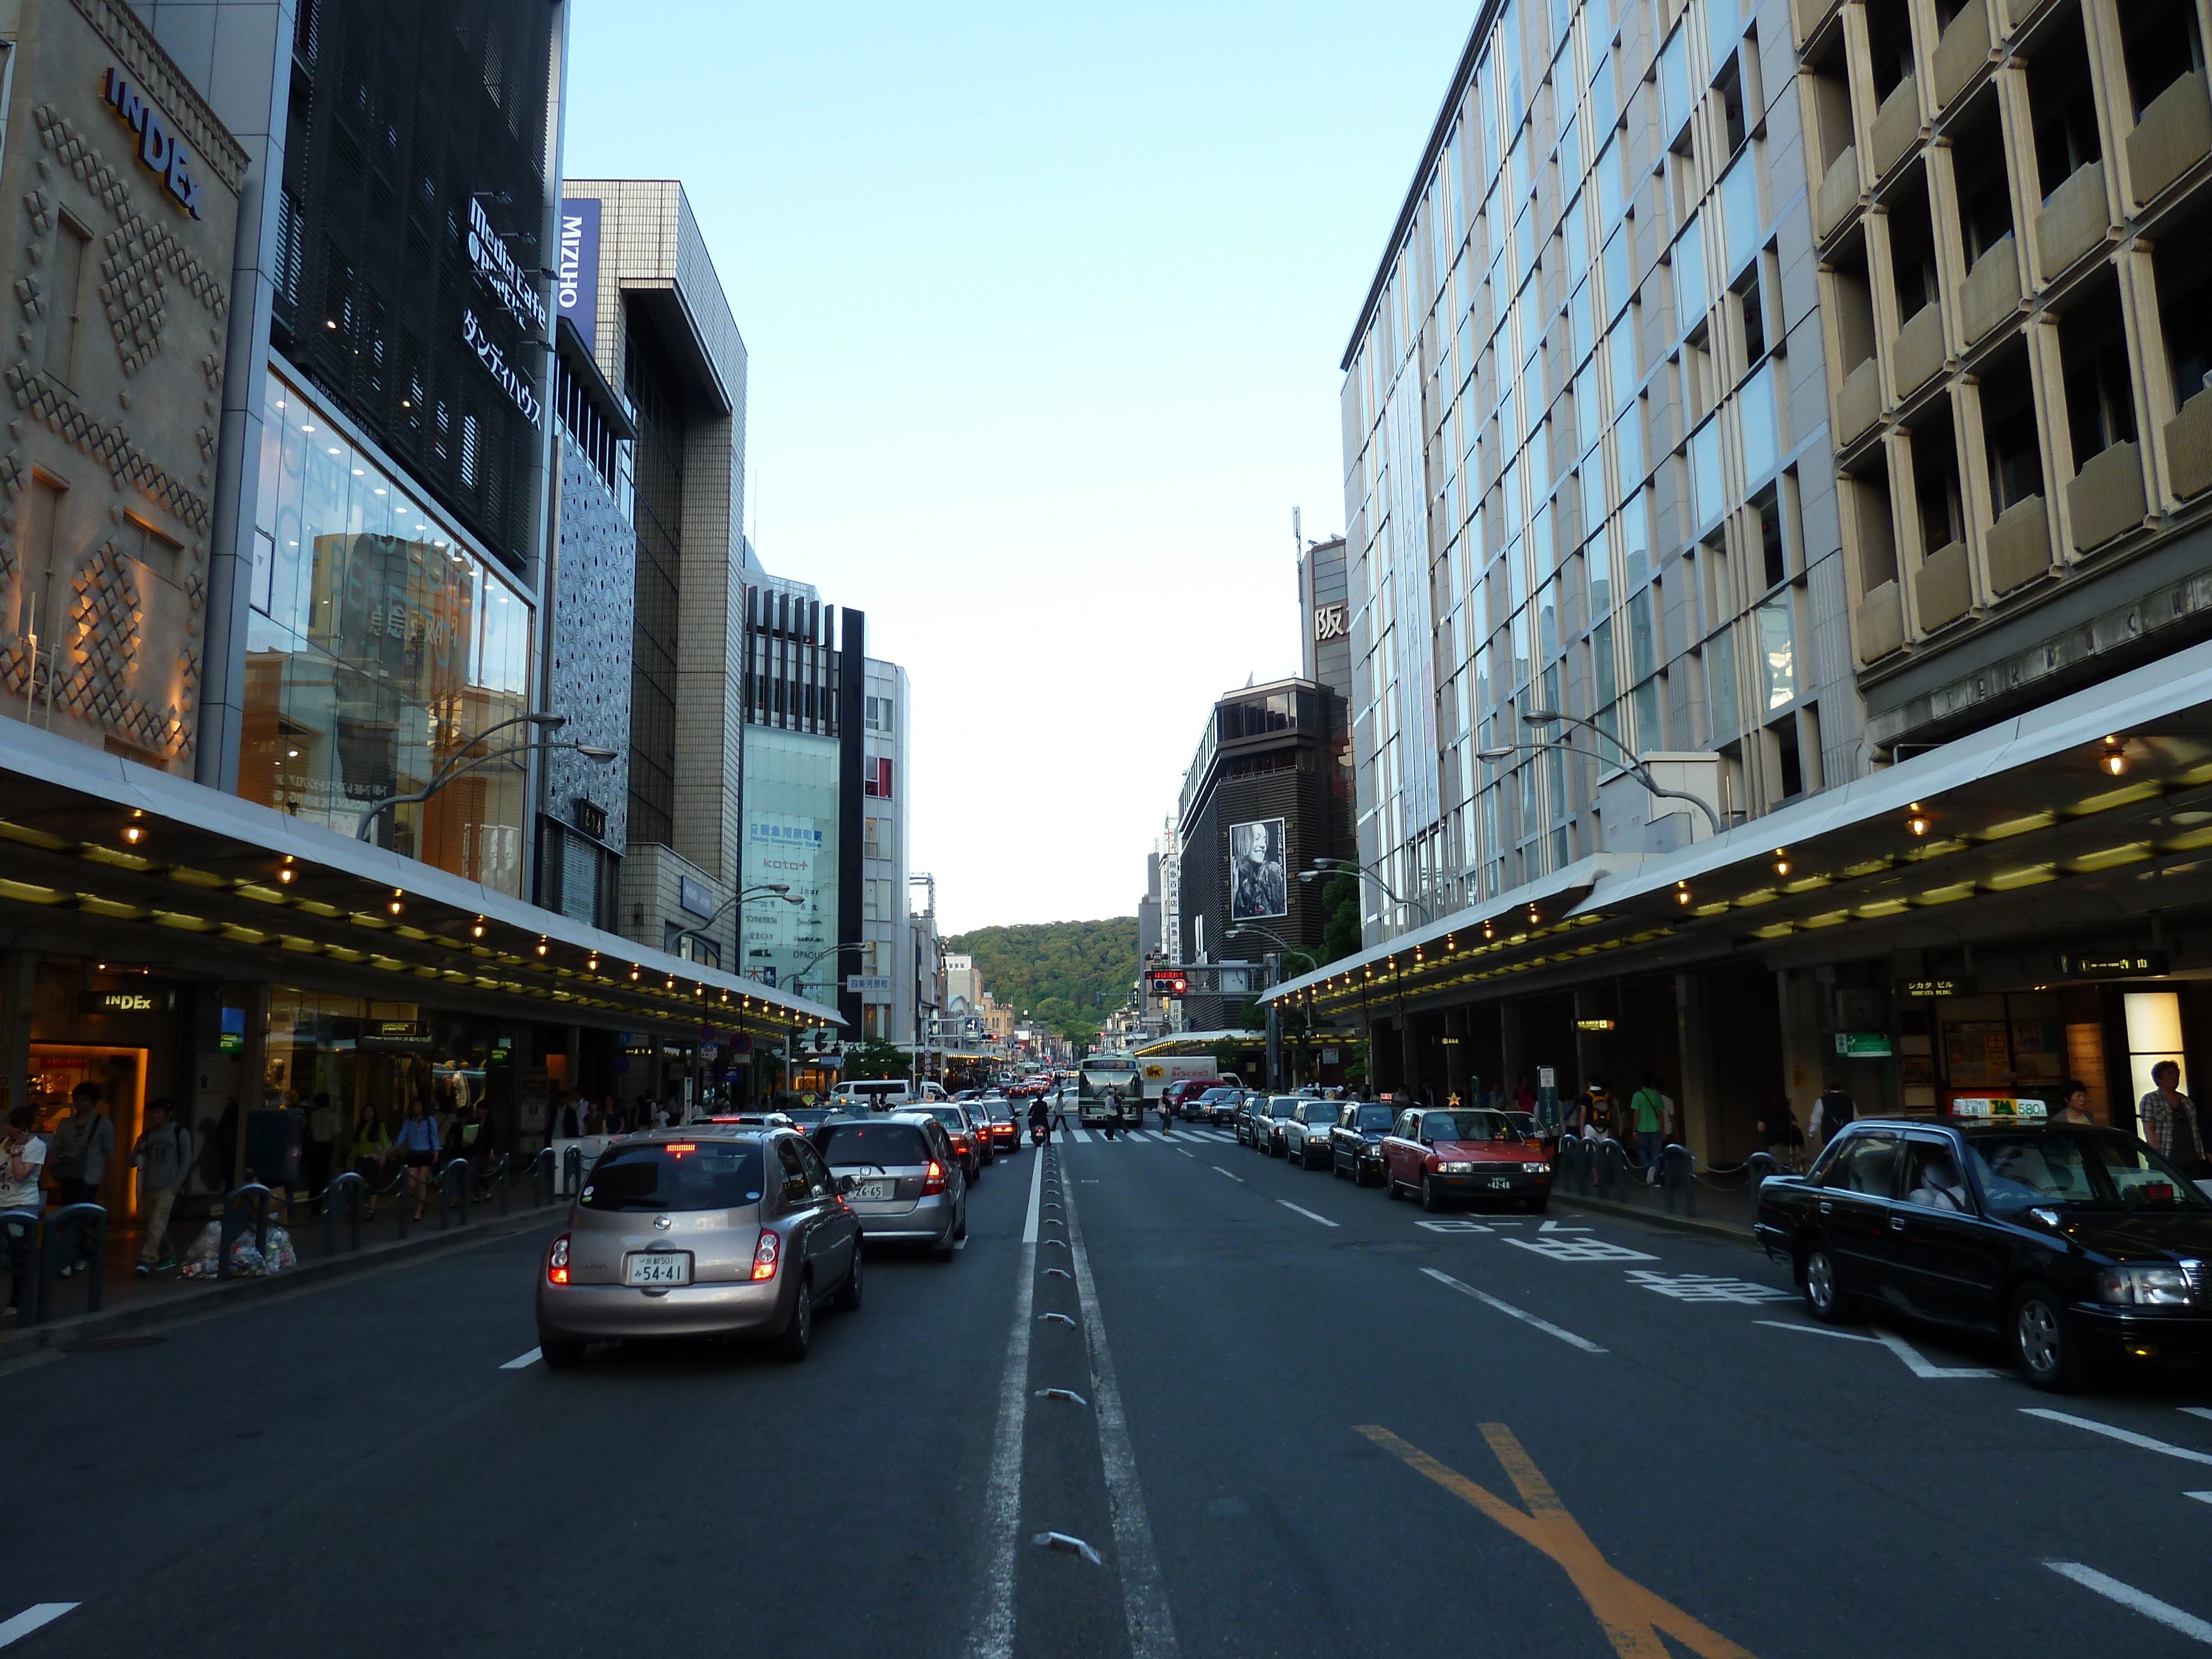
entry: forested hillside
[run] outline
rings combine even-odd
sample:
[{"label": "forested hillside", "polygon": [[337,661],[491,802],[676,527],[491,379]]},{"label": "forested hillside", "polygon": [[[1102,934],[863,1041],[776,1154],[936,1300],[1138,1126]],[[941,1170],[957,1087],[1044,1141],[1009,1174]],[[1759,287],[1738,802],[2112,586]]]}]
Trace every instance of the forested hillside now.
[{"label": "forested hillside", "polygon": [[1137,920],[1132,915],[1096,921],[1050,922],[979,928],[946,940],[947,951],[972,955],[986,989],[1001,1004],[1074,1038],[1089,1037],[1105,1014],[1126,1003],[1137,970]]}]

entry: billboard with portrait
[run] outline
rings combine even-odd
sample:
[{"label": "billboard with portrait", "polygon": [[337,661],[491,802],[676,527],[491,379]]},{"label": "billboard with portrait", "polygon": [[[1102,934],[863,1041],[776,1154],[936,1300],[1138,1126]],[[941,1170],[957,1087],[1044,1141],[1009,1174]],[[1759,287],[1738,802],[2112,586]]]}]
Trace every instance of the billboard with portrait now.
[{"label": "billboard with portrait", "polygon": [[1231,825],[1230,833],[1231,890],[1230,915],[1232,921],[1257,920],[1288,915],[1284,818],[1278,817]]}]

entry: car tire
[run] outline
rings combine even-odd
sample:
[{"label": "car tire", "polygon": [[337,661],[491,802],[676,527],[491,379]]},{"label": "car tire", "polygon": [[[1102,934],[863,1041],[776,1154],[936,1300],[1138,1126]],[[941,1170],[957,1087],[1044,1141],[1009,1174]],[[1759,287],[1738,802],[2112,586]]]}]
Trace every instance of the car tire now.
[{"label": "car tire", "polygon": [[963,1199],[958,1215],[954,1237],[956,1243],[965,1240],[968,1235],[968,1212],[965,1202]]},{"label": "car tire", "polygon": [[841,1287],[836,1299],[836,1305],[842,1311],[857,1311],[863,1304],[863,1267],[864,1255],[860,1240],[856,1237],[854,1243],[852,1261],[846,1281]]},{"label": "car tire", "polygon": [[1386,1198],[1394,1202],[1400,1197],[1396,1182],[1387,1164],[1381,1171],[1382,1181],[1384,1187]]},{"label": "car tire", "polygon": [[569,1370],[580,1365],[584,1356],[586,1343],[579,1340],[568,1340],[547,1337],[541,1332],[538,1344],[540,1358],[548,1370]]},{"label": "car tire", "polygon": [[1432,1181],[1425,1176],[1421,1183],[1420,1193],[1421,1206],[1425,1212],[1433,1213],[1440,1212],[1445,1207],[1445,1201]]},{"label": "car tire", "polygon": [[2015,1358],[2024,1379],[2039,1390],[2069,1394],[2081,1387],[2084,1370],[2080,1346],[2066,1314],[2062,1299],[2045,1284],[2030,1283],[2014,1297],[2008,1328]]},{"label": "car tire", "polygon": [[804,1362],[811,1350],[812,1327],[812,1300],[811,1283],[803,1278],[798,1288],[792,1315],[785,1330],[775,1339],[775,1350],[778,1358],[787,1363],[793,1364]]},{"label": "car tire", "polygon": [[1825,1245],[1816,1245],[1807,1253],[1802,1279],[1805,1301],[1808,1313],[1818,1322],[1831,1324],[1844,1322],[1850,1316],[1850,1298],[1838,1283],[1833,1257]]},{"label": "car tire", "polygon": [[1542,1214],[1547,1211],[1548,1201],[1548,1195],[1531,1199],[1527,1201],[1528,1210],[1534,1214]]}]

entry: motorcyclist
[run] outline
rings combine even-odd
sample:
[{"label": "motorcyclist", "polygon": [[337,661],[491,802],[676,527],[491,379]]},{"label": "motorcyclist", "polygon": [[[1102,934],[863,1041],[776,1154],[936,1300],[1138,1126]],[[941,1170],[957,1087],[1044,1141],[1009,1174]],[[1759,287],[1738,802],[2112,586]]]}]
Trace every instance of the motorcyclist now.
[{"label": "motorcyclist", "polygon": [[1050,1111],[1041,1094],[1034,1099],[1029,1115],[1030,1124],[1033,1133],[1041,1132],[1043,1139],[1048,1140],[1050,1137]]}]

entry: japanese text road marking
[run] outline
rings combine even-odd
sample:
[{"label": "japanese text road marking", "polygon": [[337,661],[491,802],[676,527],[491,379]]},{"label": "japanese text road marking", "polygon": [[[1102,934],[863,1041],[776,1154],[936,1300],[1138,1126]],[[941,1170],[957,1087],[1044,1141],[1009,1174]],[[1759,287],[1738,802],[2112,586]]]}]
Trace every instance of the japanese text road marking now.
[{"label": "japanese text road marking", "polygon": [[1422,1272],[1443,1285],[1590,1353],[1604,1353],[1606,1350],[1585,1339],[1544,1320],[1511,1304],[1482,1291],[1436,1269],[1425,1267]]},{"label": "japanese text road marking", "polygon": [[2212,1625],[2141,1590],[2079,1563],[2048,1559],[2043,1564],[2053,1571],[2199,1642],[2212,1645]]},{"label": "japanese text road marking", "polygon": [[75,1602],[59,1601],[38,1603],[0,1623],[0,1647],[9,1644],[58,1618],[80,1604]]},{"label": "japanese text road marking", "polygon": [[2212,1455],[2179,1446],[2096,1420],[2045,1407],[2021,1407],[2024,1413],[2071,1425],[2148,1450],[2203,1464],[2212,1464]]},{"label": "japanese text road marking", "polygon": [[1649,1270],[1630,1270],[1626,1275],[1629,1281],[1668,1297],[1686,1302],[1748,1304],[1793,1299],[1793,1291],[1739,1279],[1698,1274],[1669,1276]]},{"label": "japanese text road marking", "polygon": [[1528,1506],[1525,1513],[1379,1425],[1361,1425],[1357,1431],[1541,1552],[1564,1569],[1622,1659],[1669,1659],[1662,1632],[1705,1659],[1753,1659],[1742,1649],[1612,1567],[1577,1522],[1506,1425],[1484,1424],[1481,1431]]},{"label": "japanese text road marking", "polygon": [[1533,1239],[1514,1237],[1506,1241],[1512,1245],[1563,1261],[1652,1261],[1661,1259],[1656,1255],[1595,1238],[1539,1237]]}]

